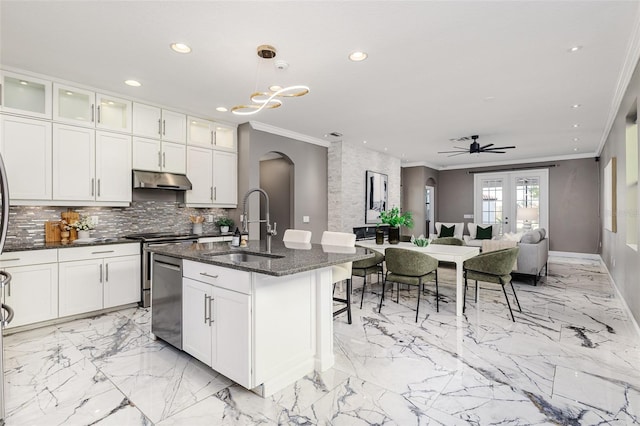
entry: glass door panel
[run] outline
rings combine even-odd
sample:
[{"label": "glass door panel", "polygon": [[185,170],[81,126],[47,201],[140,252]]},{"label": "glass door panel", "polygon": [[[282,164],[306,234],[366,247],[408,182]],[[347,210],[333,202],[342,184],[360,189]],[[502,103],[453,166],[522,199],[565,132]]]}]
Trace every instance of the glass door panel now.
[{"label": "glass door panel", "polygon": [[131,102],[123,99],[98,94],[96,97],[97,108],[96,127],[107,129],[118,131],[127,132],[131,132]]},{"label": "glass door panel", "polygon": [[515,177],[516,203],[517,213],[516,232],[523,232],[532,229],[536,229],[540,227],[539,219],[540,217],[540,178],[536,176],[532,177]]},{"label": "glass door panel", "polygon": [[474,215],[475,223],[482,224],[490,224],[499,227],[499,235],[506,231],[503,226],[508,225],[508,215],[506,215],[504,210],[505,204],[504,196],[506,196],[504,179],[496,177],[487,177],[480,179],[480,192],[481,196],[477,199],[479,215]]},{"label": "glass door panel", "polygon": [[54,119],[72,124],[87,125],[92,126],[94,121],[94,102],[95,96],[94,92],[90,92],[85,90],[69,87],[65,87],[54,83]]},{"label": "glass door panel", "polygon": [[2,82],[3,94],[2,107],[5,111],[45,118],[51,118],[51,83],[47,81],[6,72],[4,72]]}]

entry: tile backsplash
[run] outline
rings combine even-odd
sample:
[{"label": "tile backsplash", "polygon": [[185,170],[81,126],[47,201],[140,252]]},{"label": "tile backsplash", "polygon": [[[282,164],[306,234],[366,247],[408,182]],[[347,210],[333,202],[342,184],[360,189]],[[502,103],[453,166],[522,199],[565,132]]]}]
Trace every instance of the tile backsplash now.
[{"label": "tile backsplash", "polygon": [[[99,220],[95,228],[90,235],[94,237],[120,237],[130,233],[153,232],[177,232],[186,233],[191,232],[192,223],[188,220],[190,215],[214,215],[214,221],[223,216],[227,216],[227,211],[223,209],[213,208],[208,209],[181,207],[182,203],[171,201],[133,201],[129,207],[74,207],[70,209],[77,212],[81,215],[97,216]],[[60,213],[67,211],[68,207],[36,206],[11,206],[7,239],[7,243],[31,241],[35,243],[44,242],[45,234],[44,228],[46,221],[56,221],[61,219]],[[219,231],[218,227],[213,223],[203,223],[203,229],[205,233]]]}]

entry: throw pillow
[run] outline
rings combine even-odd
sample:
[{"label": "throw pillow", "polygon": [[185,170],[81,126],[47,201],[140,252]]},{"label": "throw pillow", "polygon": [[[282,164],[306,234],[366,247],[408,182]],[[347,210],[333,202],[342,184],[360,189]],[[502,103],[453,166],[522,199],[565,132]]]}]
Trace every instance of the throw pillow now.
[{"label": "throw pillow", "polygon": [[477,226],[476,237],[476,239],[480,240],[487,239],[491,239],[492,237],[492,226],[483,227]]},{"label": "throw pillow", "polygon": [[440,232],[440,233],[437,238],[450,237],[454,237],[455,225],[453,225],[450,227],[444,226],[446,225],[441,225]]},{"label": "throw pillow", "polygon": [[525,243],[532,244],[538,243],[541,239],[540,237],[540,233],[535,230],[534,231],[530,231],[525,233],[520,240],[521,243]]},{"label": "throw pillow", "polygon": [[521,233],[504,233],[502,237],[503,240],[519,242],[520,241],[523,234]]},{"label": "throw pillow", "polygon": [[538,228],[537,230],[539,233],[541,237],[541,240],[545,238],[546,236],[546,230],[543,228]]}]

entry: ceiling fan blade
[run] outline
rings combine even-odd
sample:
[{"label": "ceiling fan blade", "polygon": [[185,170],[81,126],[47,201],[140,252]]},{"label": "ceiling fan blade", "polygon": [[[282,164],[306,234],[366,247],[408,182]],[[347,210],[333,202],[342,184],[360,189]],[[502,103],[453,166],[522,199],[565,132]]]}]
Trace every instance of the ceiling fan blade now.
[{"label": "ceiling fan blade", "polygon": [[448,157],[458,156],[461,155],[468,154],[468,152],[466,151],[464,152],[458,152],[454,154],[448,155]]},{"label": "ceiling fan blade", "polygon": [[486,149],[486,151],[498,150],[507,149],[513,149],[517,147],[513,146],[504,146],[502,147],[495,147]]},{"label": "ceiling fan blade", "polygon": [[481,147],[480,146],[480,150],[484,150],[494,145],[495,144],[492,143],[485,145]]},{"label": "ceiling fan blade", "polygon": [[463,149],[465,150],[446,151],[437,152],[439,153],[437,154],[452,153],[467,153],[469,152],[468,149]]},{"label": "ceiling fan blade", "polygon": [[487,150],[485,151],[479,151],[482,153],[498,153],[502,154],[507,152],[505,151],[499,151],[491,150]]}]

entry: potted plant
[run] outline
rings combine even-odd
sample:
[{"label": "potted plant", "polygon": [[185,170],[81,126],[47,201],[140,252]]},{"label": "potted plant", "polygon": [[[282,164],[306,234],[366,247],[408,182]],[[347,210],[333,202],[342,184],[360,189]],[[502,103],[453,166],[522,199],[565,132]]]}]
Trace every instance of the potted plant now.
[{"label": "potted plant", "polygon": [[225,217],[220,217],[215,223],[216,225],[220,227],[220,231],[221,233],[225,233],[229,232],[230,228],[234,226],[234,222],[231,218]]},{"label": "potted plant", "polygon": [[78,239],[86,239],[90,238],[90,233],[89,231],[94,229],[94,225],[89,216],[81,215],[79,220],[75,222],[68,225],[68,226],[77,230],[78,232]]},{"label": "potted plant", "polygon": [[380,212],[380,220],[381,222],[389,225],[389,233],[388,240],[390,244],[398,244],[400,240],[400,233],[399,226],[405,226],[412,229],[414,223],[411,212],[405,212],[401,214],[399,207],[394,207],[389,210]]}]

